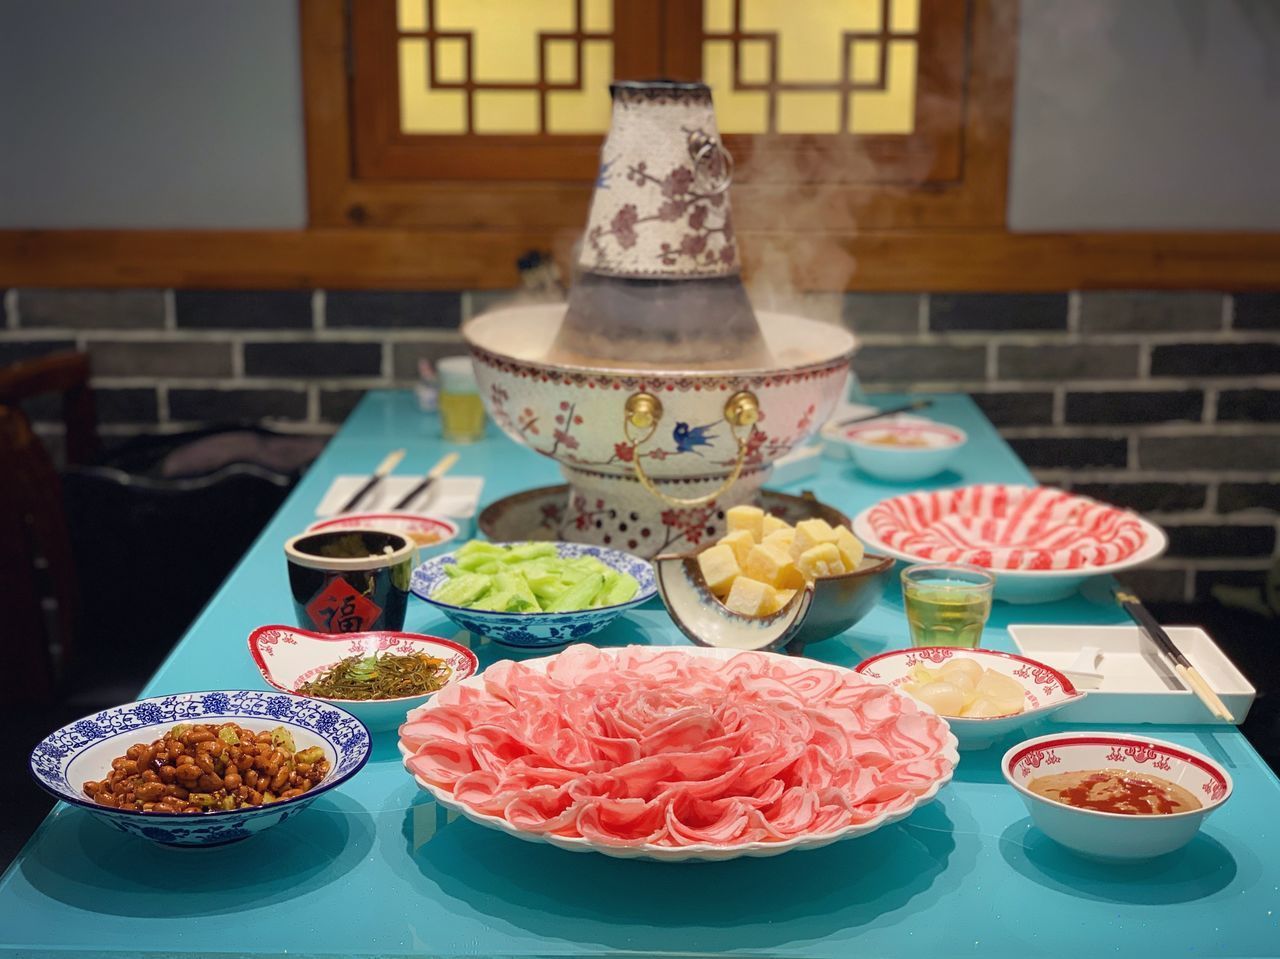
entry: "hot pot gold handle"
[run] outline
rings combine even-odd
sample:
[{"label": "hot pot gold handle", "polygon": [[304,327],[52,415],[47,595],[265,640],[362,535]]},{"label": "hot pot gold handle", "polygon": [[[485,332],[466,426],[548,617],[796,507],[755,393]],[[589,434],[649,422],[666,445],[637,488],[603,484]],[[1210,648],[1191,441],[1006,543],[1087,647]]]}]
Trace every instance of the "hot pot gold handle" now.
[{"label": "hot pot gold handle", "polygon": [[647,491],[669,505],[679,507],[695,507],[707,504],[726,493],[739,478],[746,461],[750,432],[760,417],[757,397],[749,391],[739,391],[729,398],[724,407],[724,418],[729,425],[737,443],[738,451],[733,469],[723,484],[713,492],[699,497],[685,498],[675,497],[658,490],[643,468],[640,446],[654,435],[663,415],[663,407],[658,397],[646,392],[636,393],[629,397],[624,408],[624,432],[633,449],[632,464],[637,479]]}]

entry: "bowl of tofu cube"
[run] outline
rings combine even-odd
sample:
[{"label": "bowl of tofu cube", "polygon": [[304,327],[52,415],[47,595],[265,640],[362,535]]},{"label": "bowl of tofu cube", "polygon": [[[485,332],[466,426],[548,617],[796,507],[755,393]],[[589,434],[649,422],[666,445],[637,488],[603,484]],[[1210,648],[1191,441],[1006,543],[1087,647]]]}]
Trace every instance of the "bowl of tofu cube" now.
[{"label": "bowl of tofu cube", "polygon": [[473,540],[451,553],[428,560],[412,572],[410,590],[462,628],[510,646],[529,648],[550,648],[582,640],[608,626],[619,615],[650,600],[656,592],[653,569],[647,560],[621,551],[584,544],[561,542],[529,542],[495,543]]},{"label": "bowl of tofu cube", "polygon": [[658,556],[654,561],[658,591],[678,628],[697,645],[742,649],[800,651],[807,645],[842,634],[865,616],[879,601],[894,563],[892,558],[867,554],[849,527],[819,518],[802,519],[793,525],[757,507],[743,505],[726,510],[727,535],[695,553]]}]

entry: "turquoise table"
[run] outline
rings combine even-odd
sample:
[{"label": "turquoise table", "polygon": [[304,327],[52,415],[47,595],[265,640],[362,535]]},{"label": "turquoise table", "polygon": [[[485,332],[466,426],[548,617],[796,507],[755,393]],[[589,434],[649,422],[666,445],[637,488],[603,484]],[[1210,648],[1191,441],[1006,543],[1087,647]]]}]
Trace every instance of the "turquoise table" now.
[{"label": "turquoise table", "polygon": [[[907,820],[858,840],[775,859],[680,865],[621,861],[524,843],[448,815],[418,790],[385,740],[361,775],[279,827],[231,848],[181,851],[140,843],[65,805],[54,810],[0,882],[0,951],[23,956],[65,955],[539,957],[620,953],[633,956],[938,957],[1255,956],[1280,954],[1280,784],[1236,730],[1186,726],[1143,729],[1213,756],[1235,777],[1236,793],[1187,848],[1157,864],[1117,867],[1091,864],[1061,851],[1030,825],[1022,803],[1002,781],[996,764],[1004,748],[964,755],[952,785]],[[402,471],[425,471],[443,451],[435,419],[418,414],[408,394],[376,393],[367,397],[146,688],[146,694],[263,685],[245,650],[251,628],[292,618],[280,543],[311,520],[315,504],[337,472],[370,471],[391,447],[409,447]],[[1027,480],[1028,474],[967,397],[940,396],[933,414],[970,432],[963,460],[939,484]],[[463,449],[459,472],[486,475],[485,501],[558,480],[553,464],[500,438]],[[848,665],[907,640],[899,595],[891,588],[881,606],[849,634],[810,649],[812,656]],[[1115,609],[1077,597],[1037,608],[997,605],[986,642],[1009,649],[1008,622],[1119,623]],[[870,483],[847,468],[824,462],[822,475],[802,485],[850,515],[899,489]],[[601,636],[602,643],[683,644],[659,604],[634,611]],[[450,623],[415,600],[406,628],[451,635]],[[509,651],[482,643],[481,661],[489,664]]]}]

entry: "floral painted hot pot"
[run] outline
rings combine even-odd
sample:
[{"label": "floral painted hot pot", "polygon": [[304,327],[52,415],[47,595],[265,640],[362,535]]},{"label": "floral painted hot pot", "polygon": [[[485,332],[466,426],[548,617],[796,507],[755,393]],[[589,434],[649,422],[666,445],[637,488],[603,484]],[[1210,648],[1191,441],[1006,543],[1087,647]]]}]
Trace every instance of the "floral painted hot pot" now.
[{"label": "floral painted hot pot", "polygon": [[798,316],[752,312],[739,277],[739,260],[727,193],[733,163],[719,141],[709,89],[700,83],[615,83],[613,122],[604,147],[576,281],[567,303],[517,306],[477,316],[464,325],[482,395],[494,420],[510,437],[559,462],[571,489],[557,538],[609,546],[652,557],[671,541],[671,528],[719,534],[725,508],[755,500],[775,461],[817,431],[844,392],[855,341],[847,330]]},{"label": "floral painted hot pot", "polygon": [[566,366],[539,359],[564,314],[563,305],[540,305],[503,310],[476,317],[465,327],[483,397],[495,422],[512,438],[559,462],[571,490],[559,535],[561,539],[611,546],[647,556],[655,555],[665,542],[664,527],[702,525],[719,532],[724,508],[754,501],[777,459],[811,436],[829,416],[845,389],[853,343],[849,333],[819,322],[780,314],[759,314],[762,331],[779,362],[778,369],[739,372],[682,370],[672,371],[596,369]]}]

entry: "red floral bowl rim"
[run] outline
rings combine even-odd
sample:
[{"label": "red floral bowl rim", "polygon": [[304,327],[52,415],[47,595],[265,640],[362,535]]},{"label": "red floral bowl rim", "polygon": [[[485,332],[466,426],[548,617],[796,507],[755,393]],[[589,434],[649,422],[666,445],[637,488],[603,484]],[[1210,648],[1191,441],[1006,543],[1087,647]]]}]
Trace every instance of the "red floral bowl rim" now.
[{"label": "red floral bowl rim", "polygon": [[[1162,821],[1204,815],[1226,802],[1233,793],[1234,785],[1229,773],[1213,759],[1174,743],[1149,737],[1117,733],[1062,732],[1050,734],[1021,742],[1010,748],[1001,759],[1000,769],[1007,782],[1026,797],[1089,816],[1140,822],[1144,820]],[[1198,768],[1224,789],[1216,799],[1210,798],[1197,809],[1182,812],[1147,816],[1107,812],[1072,806],[1035,794],[1015,780],[1011,770],[1028,753],[1049,748],[1069,748],[1075,746],[1116,746],[1121,745],[1141,745],[1149,749]]]},{"label": "red floral bowl rim", "polygon": [[[838,433],[838,438],[855,446],[894,453],[913,454],[936,452],[955,449],[967,443],[967,434],[961,429],[945,424],[928,421],[876,424],[872,423],[851,425]],[[940,446],[908,447],[870,442],[859,438],[861,434],[874,432],[925,433],[944,436],[950,441]]]},{"label": "red floral bowl rim", "polygon": [[392,523],[405,527],[416,525],[442,527],[452,532],[433,543],[424,545],[433,546],[443,544],[457,537],[461,528],[455,523],[445,518],[406,511],[372,511],[343,514],[318,520],[307,527],[308,533],[342,528],[349,524],[370,524],[377,526],[380,521],[387,521],[387,531],[399,533]]},{"label": "red floral bowl rim", "polygon": [[[381,630],[326,634],[284,624],[267,624],[255,628],[247,638],[251,655],[265,682],[277,690],[296,696],[334,703],[348,703],[362,705],[399,702],[420,699],[433,693],[417,693],[401,697],[361,700],[312,696],[287,687],[275,681],[261,653],[259,642],[262,634],[269,630],[284,630],[323,642],[348,642],[374,636],[391,636],[403,641],[418,643],[427,642],[444,646],[462,655],[469,665],[469,669],[464,676],[455,671],[446,682],[445,687],[479,673],[479,659],[472,650],[454,641],[433,635],[389,630]],[[338,657],[334,663],[345,657]]]},{"label": "red floral bowl rim", "polygon": [[[865,669],[880,660],[903,657],[910,654],[936,650],[947,650],[953,653],[974,654],[981,656],[993,656],[1026,664],[1050,673],[1061,686],[1070,699],[1082,698],[1085,694],[1077,690],[1065,674],[1044,663],[1016,654],[990,649],[940,646],[898,648],[878,654],[859,663],[853,670],[861,674]],[[1035,709],[989,717],[944,717],[948,722],[955,721],[978,724],[983,722],[1004,721],[1014,718],[1065,706],[1067,701]]]}]

